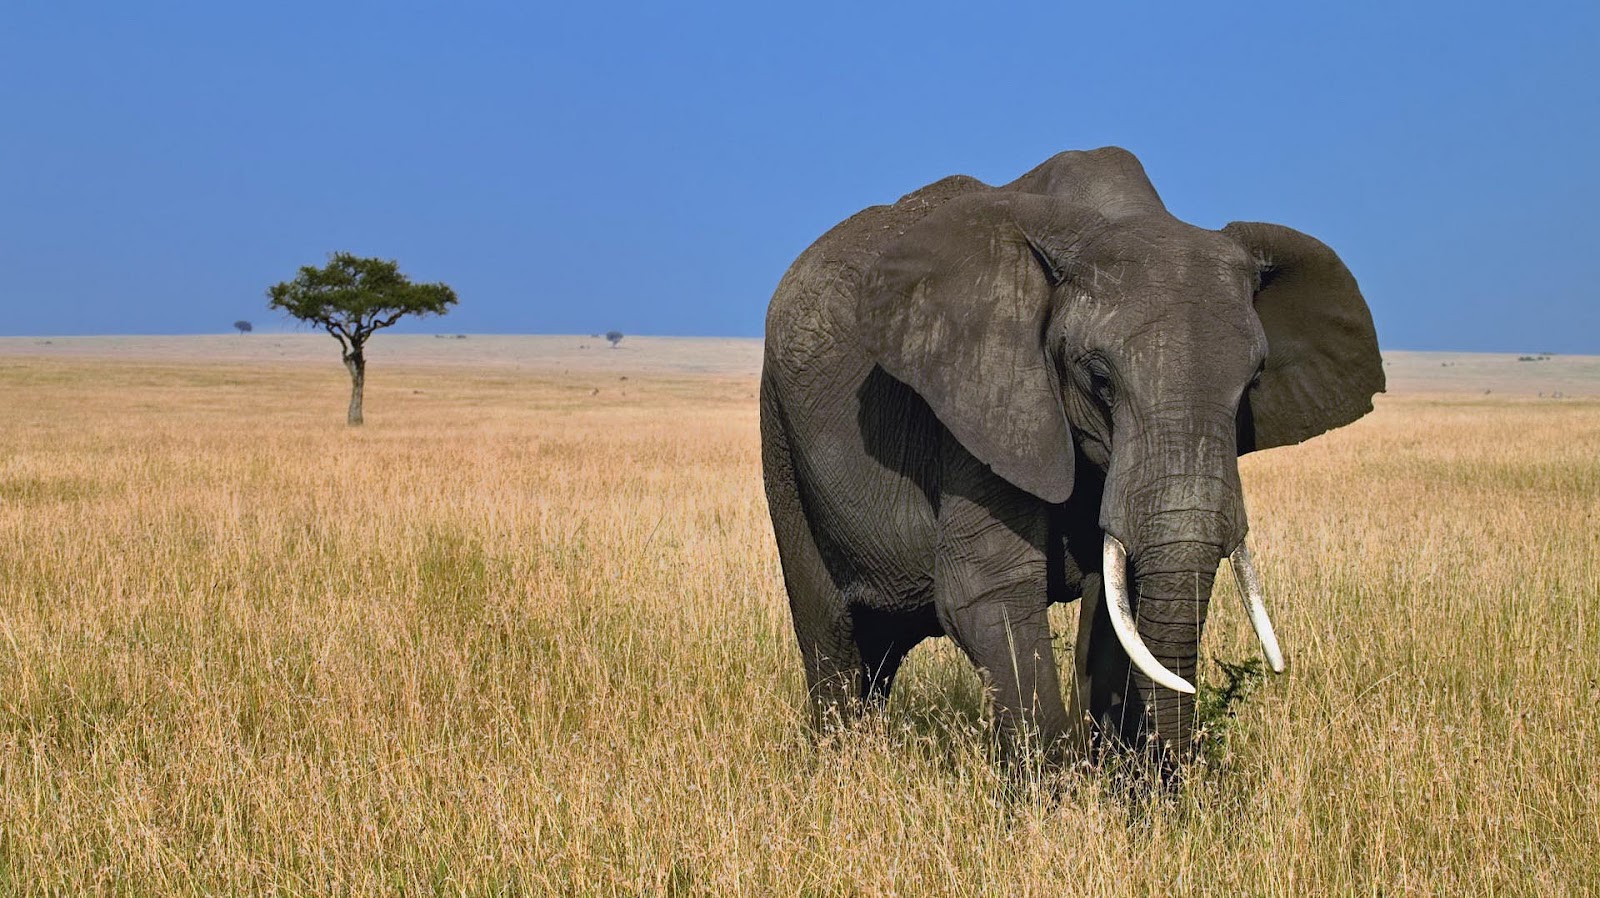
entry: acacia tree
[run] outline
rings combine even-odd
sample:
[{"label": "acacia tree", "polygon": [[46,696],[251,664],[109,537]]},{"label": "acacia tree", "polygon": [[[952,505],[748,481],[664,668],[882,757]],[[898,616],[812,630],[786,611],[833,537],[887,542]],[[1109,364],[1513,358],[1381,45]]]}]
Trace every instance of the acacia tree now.
[{"label": "acacia tree", "polygon": [[252,332],[253,326],[251,322],[247,320],[239,320],[234,322],[233,326],[241,335]]},{"label": "acacia tree", "polygon": [[325,267],[302,266],[293,280],[273,285],[267,292],[270,308],[279,309],[302,321],[324,329],[340,342],[343,360],[353,381],[347,423],[353,426],[363,424],[364,345],[375,331],[391,326],[405,316],[443,314],[458,301],[453,289],[442,283],[414,284],[398,270],[398,262],[335,252]]}]

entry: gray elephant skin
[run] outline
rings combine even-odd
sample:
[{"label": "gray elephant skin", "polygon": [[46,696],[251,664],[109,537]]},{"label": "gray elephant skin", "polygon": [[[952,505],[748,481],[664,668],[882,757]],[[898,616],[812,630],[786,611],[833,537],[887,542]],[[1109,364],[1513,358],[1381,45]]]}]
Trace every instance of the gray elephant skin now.
[{"label": "gray elephant skin", "polygon": [[[1119,148],[1063,152],[1003,187],[956,175],[851,217],[818,239],[786,272],[769,305],[760,399],[764,484],[814,714],[819,721],[845,720],[884,701],[907,651],[929,636],[949,635],[986,679],[1002,744],[1013,750],[1033,742],[1070,755],[1108,738],[1179,761],[1191,752],[1197,653],[1220,560],[1232,556],[1240,582],[1248,526],[1236,459],[1243,453],[1296,443],[1367,414],[1385,382],[1371,315],[1351,273],[1331,249],[1305,234],[1274,224],[1236,222],[1214,231],[1183,223],[1168,212],[1135,156]],[[1067,698],[1052,651],[1048,604],[1084,599]],[[1276,644],[1257,595],[1258,632],[1276,668]]]}]

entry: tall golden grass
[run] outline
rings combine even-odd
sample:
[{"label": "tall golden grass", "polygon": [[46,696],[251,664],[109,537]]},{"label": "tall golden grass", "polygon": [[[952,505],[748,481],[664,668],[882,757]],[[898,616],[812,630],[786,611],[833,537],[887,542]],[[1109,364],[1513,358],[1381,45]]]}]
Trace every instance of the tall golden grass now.
[{"label": "tall golden grass", "polygon": [[[1235,705],[1220,763],[1194,774],[1177,797],[1133,800],[1094,776],[1020,777],[990,763],[978,677],[943,639],[916,650],[886,716],[845,734],[813,739],[760,486],[754,381],[742,376],[604,378],[440,367],[373,370],[366,429],[342,426],[343,371],[324,368],[5,359],[0,373],[0,894],[219,894],[1146,895],[1594,895],[1600,883],[1600,402],[1501,401],[1494,397],[1384,399],[1374,416],[1308,444],[1243,462],[1254,535],[1291,669]],[[1224,574],[1204,647],[1208,657],[1239,662],[1256,652]],[[1073,633],[1070,606],[1056,611],[1059,633]]]}]

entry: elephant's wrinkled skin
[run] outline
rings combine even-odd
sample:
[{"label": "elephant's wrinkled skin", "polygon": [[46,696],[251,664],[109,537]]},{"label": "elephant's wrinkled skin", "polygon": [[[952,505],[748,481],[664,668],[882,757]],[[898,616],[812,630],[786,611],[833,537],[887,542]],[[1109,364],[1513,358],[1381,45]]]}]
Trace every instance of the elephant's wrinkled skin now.
[{"label": "elephant's wrinkled skin", "polygon": [[[998,189],[964,176],[946,178],[886,206],[870,207],[832,229],[800,256],[781,281],[769,305],[761,395],[763,466],[768,501],[814,709],[820,720],[883,701],[905,654],[924,637],[949,634],[982,672],[994,693],[997,722],[1008,746],[1031,734],[1056,747],[1083,748],[1091,720],[1107,734],[1181,758],[1190,750],[1193,697],[1154,685],[1111,634],[1100,576],[1105,535],[1125,546],[1138,635],[1163,667],[1192,682],[1215,569],[1245,538],[1247,526],[1237,467],[1238,454],[1297,442],[1365,415],[1385,383],[1370,314],[1352,276],[1332,250],[1306,235],[1273,224],[1235,223],[1214,232],[1170,216],[1132,153],[1105,148],[1060,154]],[[1046,617],[1047,603],[1086,598],[1071,712],[1063,700]]]}]

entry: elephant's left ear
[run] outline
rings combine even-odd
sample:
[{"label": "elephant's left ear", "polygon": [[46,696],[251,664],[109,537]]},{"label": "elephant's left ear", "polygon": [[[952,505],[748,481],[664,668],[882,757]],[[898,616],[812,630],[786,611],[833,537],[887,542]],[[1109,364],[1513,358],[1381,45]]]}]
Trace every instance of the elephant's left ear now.
[{"label": "elephant's left ear", "polygon": [[1239,449],[1241,453],[1297,443],[1355,420],[1372,410],[1372,397],[1386,387],[1372,316],[1351,272],[1328,246],[1305,234],[1279,225],[1236,221],[1222,230],[1250,251],[1259,267],[1259,285],[1253,302],[1268,342],[1267,364],[1258,383],[1249,392],[1239,411]]}]

